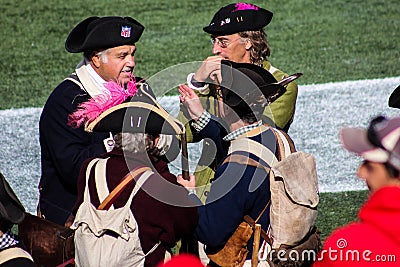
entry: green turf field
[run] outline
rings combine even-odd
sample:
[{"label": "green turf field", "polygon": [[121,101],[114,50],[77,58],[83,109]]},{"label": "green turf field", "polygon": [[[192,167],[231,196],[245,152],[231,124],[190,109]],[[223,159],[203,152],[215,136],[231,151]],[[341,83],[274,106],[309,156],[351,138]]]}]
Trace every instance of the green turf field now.
[{"label": "green turf field", "polygon": [[[109,15],[132,16],[142,23],[146,28],[141,40],[137,43],[136,66],[135,74],[146,78],[170,66],[185,62],[200,61],[210,54],[211,48],[208,35],[202,31],[202,27],[207,25],[217,9],[232,1],[184,0],[131,0],[98,1],[26,0],[0,0],[1,25],[0,30],[0,109],[27,107],[41,107],[54,87],[72,71],[81,58],[81,54],[70,54],[65,51],[64,42],[70,30],[79,22],[90,15],[102,16]],[[271,60],[274,65],[289,73],[303,72],[304,76],[299,80],[299,84],[307,84],[400,76],[400,1],[394,0],[314,0],[262,1],[256,0],[252,2],[268,9],[275,13],[272,22],[266,29],[272,50]],[[321,194],[321,201],[318,225],[324,237],[336,227],[354,219],[360,206],[366,198],[366,192],[330,193]]]},{"label": "green turf field", "polygon": [[[202,31],[202,27],[207,25],[215,11],[221,6],[232,1],[186,0],[130,0],[98,1],[28,0],[0,0],[1,23],[0,32],[0,93],[0,109],[15,107],[41,107],[52,89],[67,75],[72,71],[80,59],[82,55],[66,53],[64,43],[70,29],[83,19],[89,16],[117,15],[134,17],[147,27],[138,45],[136,75],[146,78],[165,68],[179,63],[202,60],[210,54],[211,48],[208,35]],[[400,2],[395,0],[340,0],[324,1],[296,0],[280,1],[276,0],[252,1],[274,12],[273,21],[266,28],[272,51],[271,60],[275,66],[289,73],[303,72],[304,76],[299,80],[299,84],[306,84],[400,76],[400,17]]]}]

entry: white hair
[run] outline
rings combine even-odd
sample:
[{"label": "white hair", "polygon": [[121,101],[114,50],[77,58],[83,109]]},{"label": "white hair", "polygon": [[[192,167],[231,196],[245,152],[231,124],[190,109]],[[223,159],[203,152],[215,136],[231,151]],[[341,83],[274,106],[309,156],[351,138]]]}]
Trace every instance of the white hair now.
[{"label": "white hair", "polygon": [[110,49],[108,49],[101,51],[96,53],[96,54],[100,59],[102,62],[106,64],[108,61],[108,57],[107,57],[110,51]]},{"label": "white hair", "polygon": [[153,139],[150,135],[143,133],[131,133],[125,132],[127,133],[119,133],[114,136],[115,144],[115,148],[121,148],[123,151],[131,153],[142,153],[154,147],[154,143]]},{"label": "white hair", "polygon": [[83,56],[85,60],[89,62],[90,61],[92,56],[94,55],[98,56],[103,63],[107,63],[108,61],[108,57],[107,57],[110,52],[110,49],[104,49],[106,50],[98,51],[92,51],[84,52]]}]

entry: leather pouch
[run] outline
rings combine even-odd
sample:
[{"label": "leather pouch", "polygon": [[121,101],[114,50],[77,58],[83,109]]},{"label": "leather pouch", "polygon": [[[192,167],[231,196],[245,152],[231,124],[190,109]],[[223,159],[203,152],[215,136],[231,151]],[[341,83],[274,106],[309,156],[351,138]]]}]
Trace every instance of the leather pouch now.
[{"label": "leather pouch", "polygon": [[247,244],[253,233],[253,230],[249,224],[243,221],[238,227],[233,234],[228,240],[224,247],[215,254],[206,254],[213,262],[222,267],[237,267],[243,265],[248,253]]}]

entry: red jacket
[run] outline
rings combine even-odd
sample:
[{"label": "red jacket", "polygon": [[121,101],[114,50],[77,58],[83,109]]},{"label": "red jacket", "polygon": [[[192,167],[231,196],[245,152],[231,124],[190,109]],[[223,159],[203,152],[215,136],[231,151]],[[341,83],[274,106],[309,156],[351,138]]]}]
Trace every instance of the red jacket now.
[{"label": "red jacket", "polygon": [[[153,170],[155,174],[151,175],[134,197],[132,201],[131,209],[139,226],[139,237],[144,254],[147,252],[159,241],[163,243],[153,252],[146,257],[145,266],[154,266],[164,259],[165,251],[173,247],[178,240],[183,236],[193,233],[198,221],[197,209],[189,199],[187,190],[176,182],[176,177],[169,172],[168,165],[163,161],[154,162],[150,163],[147,154],[135,154],[133,158],[124,155],[120,149],[100,156],[99,158],[109,158],[106,171],[107,183],[110,192],[118,185],[120,181],[128,172],[127,164],[131,170],[137,167],[149,166],[150,168],[154,163]],[[83,165],[78,180],[78,197],[77,202],[73,210],[74,215],[82,202],[85,185],[87,164],[92,160],[88,159]],[[100,203],[96,190],[94,175],[95,172],[93,167],[89,179],[89,191],[92,204],[97,207]],[[124,206],[130,195],[135,184],[131,182],[114,202],[114,207],[117,208]]]},{"label": "red jacket", "polygon": [[364,205],[359,213],[359,222],[355,222],[335,231],[326,241],[316,263],[312,267],[329,266],[341,266],[339,267],[356,266],[364,267],[371,266],[382,266],[389,267],[400,266],[400,187],[385,187],[375,192]]}]

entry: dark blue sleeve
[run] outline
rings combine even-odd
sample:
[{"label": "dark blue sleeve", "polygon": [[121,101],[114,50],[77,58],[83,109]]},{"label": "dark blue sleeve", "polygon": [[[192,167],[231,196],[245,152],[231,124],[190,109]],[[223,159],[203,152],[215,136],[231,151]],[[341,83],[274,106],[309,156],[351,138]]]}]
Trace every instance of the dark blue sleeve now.
[{"label": "dark blue sleeve", "polygon": [[228,147],[229,149],[230,142],[226,141],[223,140],[223,138],[228,132],[228,131],[221,120],[216,117],[212,115],[210,120],[208,124],[200,131],[197,134],[200,139],[204,139],[207,138],[211,140],[215,144],[217,151],[216,156],[221,159],[227,155]]},{"label": "dark blue sleeve", "polygon": [[[216,247],[224,245],[229,238],[238,226],[243,220],[244,215],[250,215],[256,218],[270,197],[269,190],[269,181],[268,176],[265,171],[254,167],[233,163],[225,164],[218,168],[207,199],[206,205],[199,207],[199,222],[195,232],[199,241],[210,247]],[[269,224],[269,221],[265,224]]]},{"label": "dark blue sleeve", "polygon": [[[52,177],[52,174],[45,173],[49,171],[56,171],[56,175],[62,179],[64,183],[71,185],[75,188],[80,168],[83,162],[88,158],[97,156],[105,152],[103,141],[108,135],[103,133],[88,133],[84,131],[83,126],[76,129],[67,125],[68,115],[75,111],[78,104],[88,100],[88,95],[70,81],[64,81],[53,91],[45,105],[42,112],[39,124],[40,139],[42,158],[42,170],[45,177]],[[45,165],[47,164],[52,165],[51,167]]]}]

